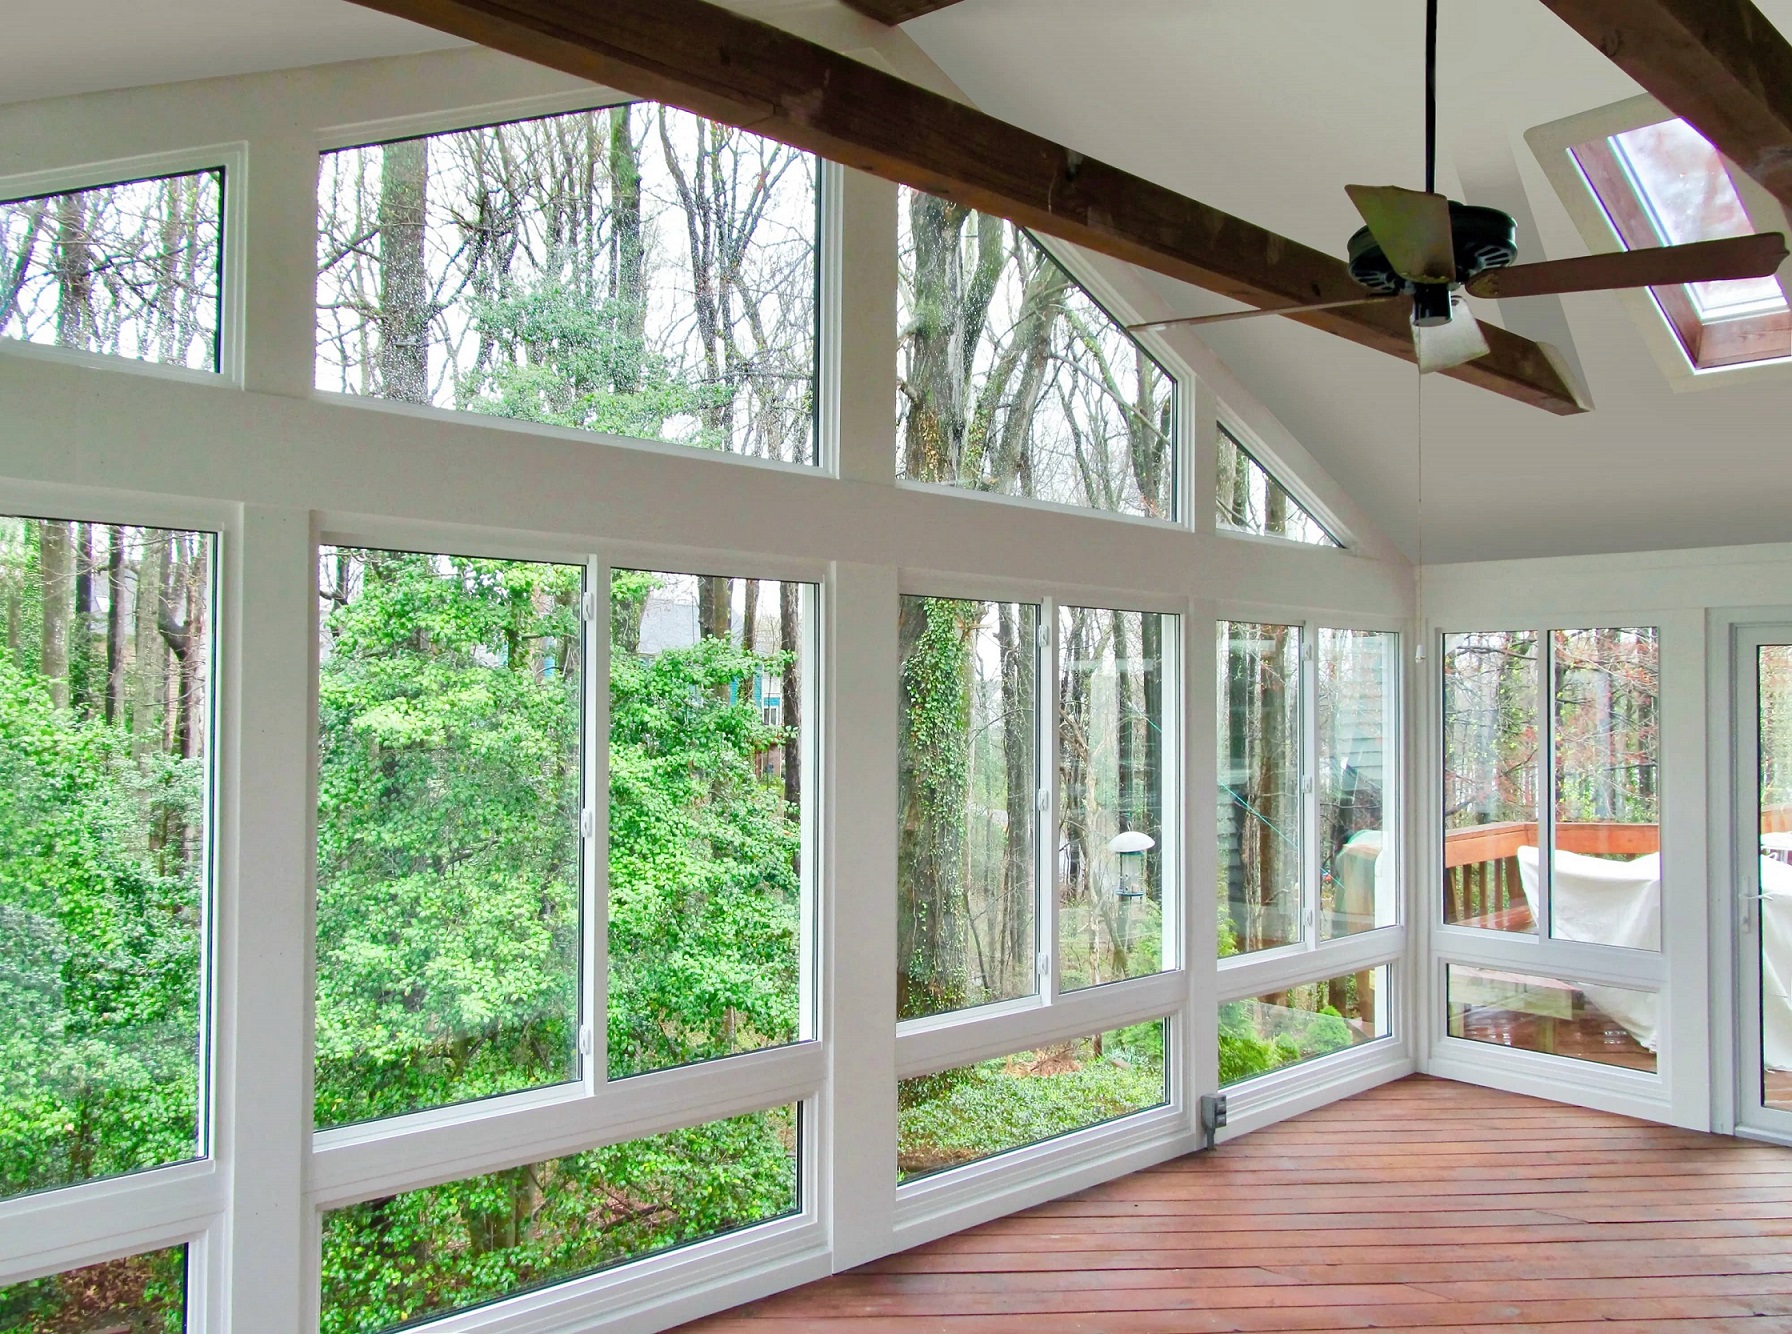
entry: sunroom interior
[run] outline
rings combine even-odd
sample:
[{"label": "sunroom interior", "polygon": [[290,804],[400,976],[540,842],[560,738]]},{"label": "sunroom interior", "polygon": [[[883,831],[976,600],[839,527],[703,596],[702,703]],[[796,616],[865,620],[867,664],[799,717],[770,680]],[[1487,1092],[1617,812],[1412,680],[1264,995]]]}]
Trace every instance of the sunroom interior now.
[{"label": "sunroom interior", "polygon": [[[9,16],[0,77],[0,1334],[658,1330],[709,1317],[1292,1122],[1415,1076],[1718,1138],[1792,1145],[1792,261],[1753,277],[1454,301],[1483,327],[1487,356],[1422,375],[1402,310],[1190,322],[1340,296],[1355,181],[1427,186],[1513,221],[1518,267],[1792,232],[1792,0],[1510,0],[1203,0],[68,0]],[[1783,1223],[1792,1170],[1763,1156],[1756,1214]],[[1076,1328],[1329,1328],[1310,1324],[1077,1324]]]}]

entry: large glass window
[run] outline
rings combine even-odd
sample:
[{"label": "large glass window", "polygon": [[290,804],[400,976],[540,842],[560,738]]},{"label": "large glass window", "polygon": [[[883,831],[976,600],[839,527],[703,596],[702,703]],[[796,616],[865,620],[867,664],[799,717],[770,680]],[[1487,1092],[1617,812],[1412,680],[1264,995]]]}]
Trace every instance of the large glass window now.
[{"label": "large glass window", "polygon": [[1065,991],[1158,972],[1166,963],[1164,869],[1167,802],[1174,799],[1174,785],[1166,763],[1166,686],[1174,693],[1173,655],[1179,621],[1162,614],[1065,607],[1059,609],[1058,777],[1060,809],[1058,947],[1061,990]]},{"label": "large glass window", "polygon": [[1556,938],[1653,950],[1660,949],[1659,643],[1655,628],[1556,631],[1553,635],[1555,813],[1551,895],[1552,935]]},{"label": "large glass window", "polygon": [[206,371],[219,370],[224,171],[215,169],[0,203],[0,337]]},{"label": "large glass window", "polygon": [[187,1247],[175,1247],[90,1265],[37,1279],[0,1287],[0,1333],[18,1334],[182,1334],[186,1325]]},{"label": "large glass window", "polygon": [[362,1203],[326,1215],[323,1227],[321,1334],[373,1334],[474,1307],[792,1214],[799,1208],[797,1107],[783,1107]]},{"label": "large glass window", "polygon": [[1398,886],[1397,818],[1392,780],[1397,771],[1399,748],[1395,691],[1397,635],[1389,633],[1322,628],[1317,632],[1316,663],[1318,830],[1320,857],[1320,937],[1331,940],[1391,925],[1397,920]]},{"label": "large glass window", "polygon": [[1156,1021],[899,1082],[898,1180],[906,1182],[1167,1104],[1169,1099],[1165,1050],[1168,1021]]},{"label": "large glass window", "polygon": [[618,570],[610,583],[609,1075],[617,1078],[795,1041],[800,1037],[804,875],[802,830],[804,729],[801,704],[809,671],[806,609],[810,590],[794,583]]},{"label": "large glass window", "polygon": [[[1446,922],[1534,934],[1546,881],[1553,938],[1648,950],[1660,949],[1659,642],[1655,628],[1466,633],[1446,637],[1444,662]],[[1540,716],[1541,684],[1547,668],[1551,711]],[[1554,800],[1538,800],[1542,774],[1549,774]],[[1554,814],[1545,826],[1538,823],[1539,806]],[[1553,845],[1546,876],[1542,847]]]},{"label": "large glass window", "polygon": [[1176,512],[1176,386],[1170,375],[1026,231],[1003,220],[927,194],[903,189],[900,206],[898,472],[903,478],[1126,514],[1172,519]]},{"label": "large glass window", "polygon": [[1288,946],[1302,941],[1302,784],[1301,629],[1289,626],[1222,621],[1219,627],[1219,952],[1221,957]]},{"label": "large glass window", "polygon": [[901,678],[899,751],[898,938],[899,1018],[910,1019],[1033,994],[1037,991],[1035,905],[1036,794],[1039,789],[1037,730],[1038,606],[904,596],[900,614]]},{"label": "large glass window", "polygon": [[670,108],[639,103],[326,153],[321,163],[316,383],[320,388],[787,461],[816,462],[818,163],[806,153]]},{"label": "large glass window", "polygon": [[201,1005],[209,880],[214,546],[209,534],[54,519],[0,517],[0,886],[0,1198],[189,1160],[202,1152]]},{"label": "large glass window", "polygon": [[1346,1051],[1390,1034],[1386,1003],[1388,969],[1384,966],[1322,981],[1303,983],[1270,994],[1223,1003],[1219,1008],[1220,1082],[1223,1088],[1281,1068]]},{"label": "large glass window", "polygon": [[1534,631],[1494,631],[1447,635],[1444,640],[1443,673],[1445,922],[1491,930],[1534,933],[1536,920],[1521,870],[1520,849],[1538,847],[1541,670],[1539,637]]},{"label": "large glass window", "polygon": [[1304,544],[1334,547],[1341,545],[1223,425],[1218,432],[1217,524],[1260,535],[1285,537]]},{"label": "large glass window", "polygon": [[1553,978],[1454,964],[1448,967],[1448,1030],[1451,1037],[1654,1073],[1657,1067],[1658,995],[1626,987],[1574,983]]},{"label": "large glass window", "polygon": [[320,1129],[571,1080],[579,1074],[581,877],[582,566],[326,547],[320,553],[316,1120]]}]

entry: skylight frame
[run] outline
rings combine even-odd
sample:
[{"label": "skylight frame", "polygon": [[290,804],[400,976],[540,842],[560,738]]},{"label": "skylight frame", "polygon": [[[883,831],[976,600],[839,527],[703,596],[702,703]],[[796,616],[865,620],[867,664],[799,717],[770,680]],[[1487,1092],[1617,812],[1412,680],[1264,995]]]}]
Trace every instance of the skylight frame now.
[{"label": "skylight frame", "polygon": [[[1694,373],[1792,360],[1792,301],[1770,310],[1706,311],[1692,285],[1647,288],[1648,298],[1670,330],[1680,352]],[[1613,130],[1602,124],[1590,134],[1568,136],[1565,155],[1594,208],[1598,210],[1619,250],[1639,249],[1671,244],[1656,202],[1641,181],[1618,136],[1676,119],[1663,108],[1647,115],[1647,107],[1636,108],[1645,114],[1622,117],[1625,127]],[[1758,231],[1762,225],[1744,203]],[[1649,98],[1640,101],[1658,108]]]}]

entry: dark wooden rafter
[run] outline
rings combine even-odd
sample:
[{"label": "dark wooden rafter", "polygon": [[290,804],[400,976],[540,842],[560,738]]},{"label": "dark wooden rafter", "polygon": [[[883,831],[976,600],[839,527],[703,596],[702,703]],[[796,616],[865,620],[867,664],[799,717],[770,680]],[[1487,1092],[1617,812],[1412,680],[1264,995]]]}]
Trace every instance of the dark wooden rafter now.
[{"label": "dark wooden rafter", "polygon": [[[1055,237],[1258,307],[1318,303],[1362,294],[1342,261],[773,27],[700,0],[356,0],[366,5],[568,73],[750,130],[874,175],[934,193]],[[1555,362],[1537,343],[1489,326],[1490,356],[1448,372],[1449,376],[1565,416],[1584,410]],[[1391,305],[1298,315],[1301,322],[1404,360],[1415,359],[1407,313]]]},{"label": "dark wooden rafter", "polygon": [[1542,0],[1554,12],[1670,110],[1688,122],[1788,208],[1792,210],[1792,44],[1750,0]]},{"label": "dark wooden rafter", "polygon": [[897,25],[933,12],[953,6],[962,0],[844,0],[850,7],[867,16],[891,26]]}]

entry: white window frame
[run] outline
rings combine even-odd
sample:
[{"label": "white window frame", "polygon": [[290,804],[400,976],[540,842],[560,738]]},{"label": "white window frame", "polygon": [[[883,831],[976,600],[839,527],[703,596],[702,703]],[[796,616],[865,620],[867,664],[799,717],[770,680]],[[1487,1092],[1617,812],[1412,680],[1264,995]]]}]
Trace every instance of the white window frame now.
[{"label": "white window frame", "polygon": [[1311,543],[1282,534],[1262,533],[1224,521],[1219,516],[1218,503],[1213,504],[1212,521],[1217,531],[1231,538],[1266,541],[1281,546],[1320,551],[1349,551],[1352,545],[1343,526],[1327,507],[1318,502],[1309,489],[1297,480],[1294,471],[1276,459],[1258,433],[1247,427],[1237,415],[1222,408],[1215,415],[1214,447],[1216,468],[1221,435],[1230,436],[1236,448],[1251,462],[1264,472],[1272,484],[1278,485],[1305,513],[1307,518],[1328,537],[1328,543]]}]

